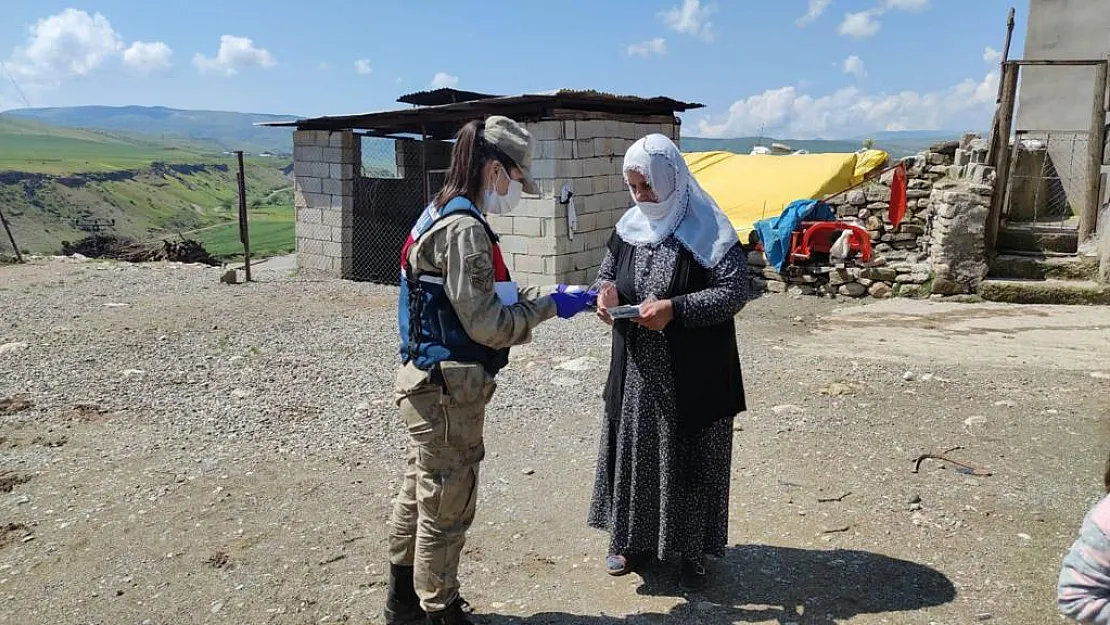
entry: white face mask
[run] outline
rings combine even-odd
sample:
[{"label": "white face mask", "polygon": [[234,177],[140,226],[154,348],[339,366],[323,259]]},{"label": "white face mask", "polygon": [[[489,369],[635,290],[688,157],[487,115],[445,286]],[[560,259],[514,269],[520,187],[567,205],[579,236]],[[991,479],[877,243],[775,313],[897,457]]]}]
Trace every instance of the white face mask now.
[{"label": "white face mask", "polygon": [[634,193],[629,192],[633,201],[649,221],[661,221],[671,214],[675,207],[675,194],[665,202],[645,202],[637,201]]},{"label": "white face mask", "polygon": [[501,195],[496,192],[496,184],[492,185],[490,189],[485,192],[484,207],[487,213],[496,215],[500,215],[508,213],[515,209],[521,198],[523,187],[522,183],[509,177],[505,170],[501,168],[500,173],[509,178],[507,193],[505,195]]}]

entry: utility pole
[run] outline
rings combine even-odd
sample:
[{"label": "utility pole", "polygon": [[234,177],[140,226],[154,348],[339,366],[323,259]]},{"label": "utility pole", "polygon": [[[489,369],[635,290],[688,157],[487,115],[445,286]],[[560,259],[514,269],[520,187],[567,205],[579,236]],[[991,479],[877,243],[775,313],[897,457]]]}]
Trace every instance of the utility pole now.
[{"label": "utility pole", "polygon": [[245,279],[248,283],[252,280],[251,275],[251,259],[249,235],[247,207],[243,151],[235,151],[238,163],[238,170],[237,177],[239,196],[239,221],[240,237],[244,250],[244,259]]}]

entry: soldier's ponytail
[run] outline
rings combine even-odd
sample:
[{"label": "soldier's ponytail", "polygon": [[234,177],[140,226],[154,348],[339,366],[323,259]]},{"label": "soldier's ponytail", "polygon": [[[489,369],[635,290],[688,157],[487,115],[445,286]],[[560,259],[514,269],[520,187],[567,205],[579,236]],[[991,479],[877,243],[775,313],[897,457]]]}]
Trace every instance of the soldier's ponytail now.
[{"label": "soldier's ponytail", "polygon": [[492,159],[501,160],[507,171],[511,171],[515,165],[481,137],[484,126],[484,120],[474,120],[463,126],[456,135],[454,146],[452,150],[451,161],[444,185],[433,200],[436,208],[442,208],[455,197],[464,197],[478,204],[483,188],[482,170],[486,163]]}]

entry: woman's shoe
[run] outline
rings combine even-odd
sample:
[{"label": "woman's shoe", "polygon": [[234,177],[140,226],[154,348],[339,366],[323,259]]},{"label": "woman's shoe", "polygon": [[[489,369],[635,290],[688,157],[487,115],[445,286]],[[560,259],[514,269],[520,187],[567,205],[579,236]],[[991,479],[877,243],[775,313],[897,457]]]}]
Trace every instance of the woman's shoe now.
[{"label": "woman's shoe", "polygon": [[680,571],[679,585],[684,591],[694,592],[705,588],[708,582],[708,573],[703,556],[696,556],[692,558],[683,558]]},{"label": "woman's shoe", "polygon": [[639,558],[632,555],[610,554],[606,559],[606,572],[612,576],[620,576],[625,575],[633,571],[636,565],[639,564]]}]

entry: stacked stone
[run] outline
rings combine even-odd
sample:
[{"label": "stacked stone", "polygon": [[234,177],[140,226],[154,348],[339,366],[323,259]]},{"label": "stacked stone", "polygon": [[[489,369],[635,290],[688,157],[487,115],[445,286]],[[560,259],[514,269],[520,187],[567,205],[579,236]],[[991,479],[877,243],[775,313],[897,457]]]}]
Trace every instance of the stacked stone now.
[{"label": "stacked stone", "polygon": [[322,271],[338,276],[347,277],[351,269],[353,230],[353,201],[356,164],[360,162],[359,145],[350,131],[320,131],[300,130],[294,133],[294,201],[296,213],[295,231],[298,266],[303,269]]},{"label": "stacked stone", "polygon": [[751,289],[756,292],[788,293],[795,295],[818,295],[832,297],[843,296],[857,298],[868,296],[879,298],[891,297],[900,289],[910,290],[907,285],[912,280],[928,281],[928,265],[919,263],[892,265],[888,266],[884,258],[877,257],[865,266],[841,266],[813,265],[802,268],[793,268],[785,275],[768,266],[764,253],[753,250],[748,253],[749,271],[751,275]]},{"label": "stacked stone", "polygon": [[[526,196],[510,216],[492,216],[491,225],[502,235],[501,247],[515,279],[522,284],[543,285],[558,282],[584,284],[593,281],[604,257],[606,244],[616,223],[631,203],[622,175],[623,155],[634,141],[650,133],[661,133],[677,139],[677,127],[672,123],[663,123],[663,118],[650,118],[660,123],[644,123],[613,120],[550,120],[530,123],[526,125],[536,141],[532,172],[540,189],[539,196]],[[564,184],[573,192],[577,226],[572,239],[568,234],[567,208],[557,200]]]},{"label": "stacked stone", "polygon": [[936,144],[927,151],[904,159],[907,177],[907,211],[899,226],[894,227],[890,219],[890,201],[893,172],[888,172],[869,185],[829,200],[839,217],[865,226],[871,235],[874,253],[871,262],[854,266],[809,265],[791,268],[787,276],[770,269],[762,252],[749,253],[753,290],[809,295],[864,297],[927,297],[933,294],[948,295],[973,292],[985,272],[986,257],[982,235],[994,177],[993,169],[985,165],[987,147],[985,141],[973,134],[967,134],[961,141]]},{"label": "stacked stone", "polygon": [[[933,278],[931,292],[942,296],[975,293],[980,281],[987,275],[989,267],[984,235],[993,191],[993,185],[967,180],[949,180],[937,185],[932,194],[932,205],[935,213],[930,250]],[[994,174],[989,169],[983,175],[991,178]]]}]

